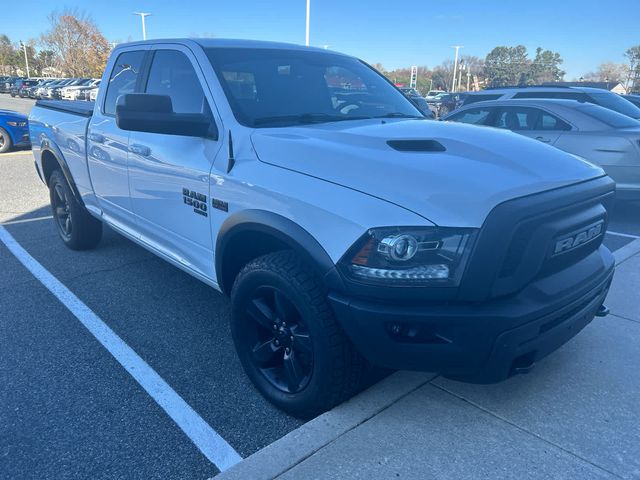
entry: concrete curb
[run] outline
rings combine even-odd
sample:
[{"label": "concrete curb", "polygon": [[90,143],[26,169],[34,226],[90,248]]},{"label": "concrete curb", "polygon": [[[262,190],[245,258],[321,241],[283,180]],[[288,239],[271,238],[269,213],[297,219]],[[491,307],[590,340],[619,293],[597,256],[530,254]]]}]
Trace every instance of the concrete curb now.
[{"label": "concrete curb", "polygon": [[435,378],[436,374],[401,371],[395,373],[348,401],[310,421],[273,443],[260,450],[229,469],[216,476],[216,480],[271,480],[289,470],[338,438],[373,417],[399,400]]},{"label": "concrete curb", "polygon": [[623,247],[613,252],[616,261],[616,265],[620,264],[639,253],[640,253],[640,238],[629,243]]}]

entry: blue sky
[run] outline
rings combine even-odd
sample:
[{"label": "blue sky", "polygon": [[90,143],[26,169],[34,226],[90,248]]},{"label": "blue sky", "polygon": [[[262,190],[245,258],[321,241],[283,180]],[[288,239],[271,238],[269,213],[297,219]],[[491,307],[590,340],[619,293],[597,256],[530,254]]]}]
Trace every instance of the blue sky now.
[{"label": "blue sky", "polygon": [[[539,0],[535,1],[489,0],[459,0],[455,2],[436,2],[425,0],[403,0],[399,2],[376,0],[311,0],[311,44],[317,46],[329,45],[331,49],[355,55],[371,63],[380,62],[388,69],[415,64],[432,67],[453,56],[452,44],[465,45],[461,53],[483,57],[495,46],[524,44],[532,55],[537,46],[557,51],[562,55],[568,80],[595,69],[603,61],[623,62],[623,52],[629,47],[640,43],[640,1],[612,2],[589,0]],[[25,4],[26,8],[4,8],[0,17],[0,33],[5,33],[15,40],[36,37],[47,28],[47,13],[65,6],[76,7],[90,14],[109,40],[138,40],[141,36],[140,20],[130,12],[143,10],[154,14],[147,19],[148,38],[199,36],[261,39],[304,43],[305,0],[187,0],[179,1],[95,0],[75,1],[31,0]]]}]

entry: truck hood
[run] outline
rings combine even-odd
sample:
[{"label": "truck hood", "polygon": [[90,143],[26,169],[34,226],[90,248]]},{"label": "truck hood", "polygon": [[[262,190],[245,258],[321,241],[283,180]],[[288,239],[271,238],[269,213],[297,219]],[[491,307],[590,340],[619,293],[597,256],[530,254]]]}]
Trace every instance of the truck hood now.
[{"label": "truck hood", "polygon": [[439,226],[480,227],[491,210],[498,204],[510,199],[576,183],[604,175],[600,168],[578,158],[542,143],[505,130],[425,120],[354,120],[349,121],[281,128],[257,129],[252,133],[253,145],[261,161],[335,183],[390,202],[412,211]]}]

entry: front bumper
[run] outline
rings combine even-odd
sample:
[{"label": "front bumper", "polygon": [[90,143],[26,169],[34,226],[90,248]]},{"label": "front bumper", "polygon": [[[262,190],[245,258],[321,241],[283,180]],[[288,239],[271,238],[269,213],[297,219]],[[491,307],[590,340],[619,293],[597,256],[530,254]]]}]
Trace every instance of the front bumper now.
[{"label": "front bumper", "polygon": [[347,334],[360,352],[373,364],[395,369],[433,371],[479,383],[493,383],[503,380],[516,373],[527,370],[536,362],[561,346],[588,324],[603,303],[613,276],[615,260],[606,247],[601,247],[573,266],[536,280],[516,294],[482,302],[449,302],[414,305],[387,300],[383,303],[351,298],[339,293],[330,293],[329,298],[336,315]]}]

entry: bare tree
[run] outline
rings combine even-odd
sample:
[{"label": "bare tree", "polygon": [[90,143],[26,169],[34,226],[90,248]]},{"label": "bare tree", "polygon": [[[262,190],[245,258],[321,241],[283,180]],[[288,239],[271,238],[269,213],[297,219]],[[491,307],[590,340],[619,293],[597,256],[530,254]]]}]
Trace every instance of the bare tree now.
[{"label": "bare tree", "polygon": [[640,86],[640,45],[638,45],[628,49],[625,53],[625,56],[628,60],[628,73],[625,84],[625,88],[629,91],[633,91],[637,90]]},{"label": "bare tree", "polygon": [[81,13],[76,10],[66,10],[61,13],[55,12],[51,13],[48,18],[51,26],[50,30],[41,37],[42,44],[49,50],[53,51],[56,61],[56,66],[63,74],[74,77],[100,77],[103,71],[110,51],[110,45],[93,20],[86,13]]},{"label": "bare tree", "polygon": [[7,35],[0,34],[0,74],[11,74],[15,72],[16,49]]},{"label": "bare tree", "polygon": [[589,81],[612,81],[610,82],[618,81],[623,82],[627,81],[629,66],[623,63],[615,63],[610,61],[601,64],[595,72],[589,72],[584,75],[582,79]]}]

